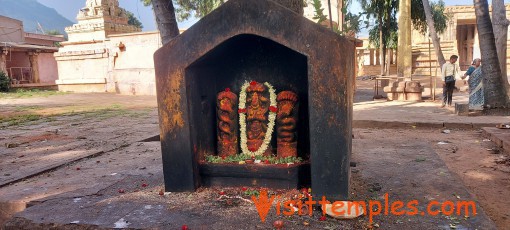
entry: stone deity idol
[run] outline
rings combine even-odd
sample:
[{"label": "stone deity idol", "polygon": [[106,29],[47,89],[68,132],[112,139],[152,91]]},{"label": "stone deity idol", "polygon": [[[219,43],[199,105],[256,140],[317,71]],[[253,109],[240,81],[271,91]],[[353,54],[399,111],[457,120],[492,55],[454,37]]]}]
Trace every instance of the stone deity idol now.
[{"label": "stone deity idol", "polygon": [[[267,88],[264,84],[257,82],[253,82],[246,90],[247,94],[246,105],[246,119],[247,141],[247,146],[250,151],[254,152],[258,150],[263,143],[267,131],[268,125],[268,112],[270,104],[269,97],[269,92]],[[270,155],[272,151],[270,144],[263,154],[264,155]]]},{"label": "stone deity idol", "polygon": [[297,132],[298,108],[298,98],[297,94],[291,91],[282,91],[277,95],[278,110],[276,119],[277,133],[277,156],[283,158],[292,156],[295,157],[297,156]]},{"label": "stone deity idol", "polygon": [[235,155],[239,152],[238,141],[238,118],[237,109],[238,99],[237,95],[233,93],[228,88],[224,91],[218,93],[217,98],[217,141],[218,155],[222,157],[230,156]]}]

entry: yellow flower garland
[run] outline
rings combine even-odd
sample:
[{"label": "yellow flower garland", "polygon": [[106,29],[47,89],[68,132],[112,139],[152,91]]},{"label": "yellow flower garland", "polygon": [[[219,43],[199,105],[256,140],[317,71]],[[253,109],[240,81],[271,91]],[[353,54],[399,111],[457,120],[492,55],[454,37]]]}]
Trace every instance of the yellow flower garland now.
[{"label": "yellow flower garland", "polygon": [[[239,113],[240,136],[241,142],[241,150],[243,154],[248,154],[252,156],[258,155],[262,155],[267,149],[271,141],[272,135],[274,129],[276,117],[276,112],[270,111],[268,117],[268,121],[269,121],[267,130],[265,134],[264,140],[261,146],[255,151],[250,151],[247,146],[246,121],[246,114],[242,112]],[[242,85],[239,100],[239,111],[246,110],[246,101],[247,97],[246,90],[248,86],[249,88],[250,83],[246,82]],[[272,85],[265,81],[264,85],[268,88],[270,95],[270,106],[277,108],[276,95],[275,90]]]}]

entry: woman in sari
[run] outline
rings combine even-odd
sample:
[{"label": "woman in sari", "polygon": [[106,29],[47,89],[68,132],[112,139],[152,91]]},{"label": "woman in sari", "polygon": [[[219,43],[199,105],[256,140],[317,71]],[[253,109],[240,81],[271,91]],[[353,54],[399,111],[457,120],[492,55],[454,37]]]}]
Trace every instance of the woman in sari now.
[{"label": "woman in sari", "polygon": [[482,78],[482,68],[480,68],[481,60],[478,58],[474,59],[472,64],[466,72],[463,78],[469,76],[468,82],[470,94],[469,97],[469,108],[477,110],[483,109],[484,101],[483,87]]}]

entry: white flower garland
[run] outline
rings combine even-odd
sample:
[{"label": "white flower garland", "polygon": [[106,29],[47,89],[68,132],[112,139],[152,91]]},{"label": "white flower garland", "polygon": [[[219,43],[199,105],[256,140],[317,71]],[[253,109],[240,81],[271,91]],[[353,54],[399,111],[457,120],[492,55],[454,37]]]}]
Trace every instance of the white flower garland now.
[{"label": "white flower garland", "polygon": [[[244,110],[244,112],[239,112],[240,135],[241,143],[241,149],[243,154],[248,154],[252,156],[258,155],[262,155],[267,149],[271,141],[272,135],[274,129],[276,117],[276,112],[270,111],[268,117],[268,125],[262,145],[254,152],[249,150],[247,146],[246,121],[246,101],[247,97],[246,90],[250,85],[250,82],[246,82],[241,86],[241,91],[239,97],[239,110]],[[264,85],[268,88],[270,95],[270,107],[277,108],[276,95],[275,90],[272,85],[265,81]]]}]

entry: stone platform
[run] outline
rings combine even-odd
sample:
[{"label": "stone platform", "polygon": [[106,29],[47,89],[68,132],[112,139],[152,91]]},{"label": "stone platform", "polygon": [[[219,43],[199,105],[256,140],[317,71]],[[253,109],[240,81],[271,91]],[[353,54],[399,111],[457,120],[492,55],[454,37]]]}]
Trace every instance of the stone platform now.
[{"label": "stone platform", "polygon": [[[216,189],[208,189],[193,193],[166,193],[162,196],[157,193],[163,189],[163,180],[160,165],[151,162],[153,158],[160,162],[159,153],[160,147],[158,142],[147,143],[131,145],[123,151],[113,151],[110,156],[104,155],[79,164],[84,170],[76,171],[74,167],[55,171],[51,177],[71,177],[75,180],[84,176],[75,172],[87,172],[91,178],[93,174],[104,174],[104,177],[98,175],[92,186],[76,183],[67,193],[53,189],[55,195],[28,202],[24,211],[18,213],[4,225],[4,229],[104,229],[119,228],[142,229],[180,229],[183,224],[192,229],[270,229],[273,221],[279,218],[272,209],[265,223],[261,223],[254,204],[240,200],[233,204],[223,203]],[[353,200],[369,197],[378,200],[387,192],[391,202],[398,200],[408,201],[416,199],[419,203],[418,210],[424,211],[428,202],[432,199],[442,201],[451,199],[453,193],[465,200],[475,200],[457,176],[453,175],[434,150],[424,141],[378,141],[362,139],[353,139],[353,156],[358,165],[352,171],[354,181],[364,185],[378,188],[369,194],[367,187],[359,187],[353,194]],[[381,214],[375,217],[375,222],[391,229],[396,225],[403,226],[402,229],[411,229],[415,227],[422,229],[448,229],[452,221],[443,215],[435,216],[428,215],[398,216]],[[292,221],[286,221],[286,226],[290,229],[321,229],[332,225],[341,228],[349,221],[334,220],[319,221],[320,211],[315,211],[313,217],[293,217]],[[497,229],[476,201],[477,215],[469,218],[459,218],[456,226],[460,229]],[[93,168],[97,161],[108,162],[112,157],[124,161],[123,166],[117,166],[122,172],[114,175],[106,168]],[[33,189],[34,183],[43,183],[53,178],[43,177],[44,181],[30,180],[13,188],[27,193]],[[128,160],[144,151],[143,163],[138,165],[141,159]],[[151,165],[143,170],[139,169],[127,171],[133,166]],[[355,221],[367,222],[368,216],[363,216]],[[301,225],[302,221],[308,221],[310,226]],[[224,215],[233,211],[236,215]],[[231,189],[227,195],[234,196]],[[241,209],[244,214],[238,214]]]},{"label": "stone platform", "polygon": [[506,154],[510,154],[510,129],[502,129],[494,127],[483,127],[482,130],[484,136],[489,139],[493,142],[499,147],[503,149],[503,150]]},{"label": "stone platform", "polygon": [[422,93],[425,87],[421,86],[420,81],[400,81],[398,82],[393,82],[389,85],[383,88],[383,92],[387,93],[388,100],[409,101],[422,101]]}]

